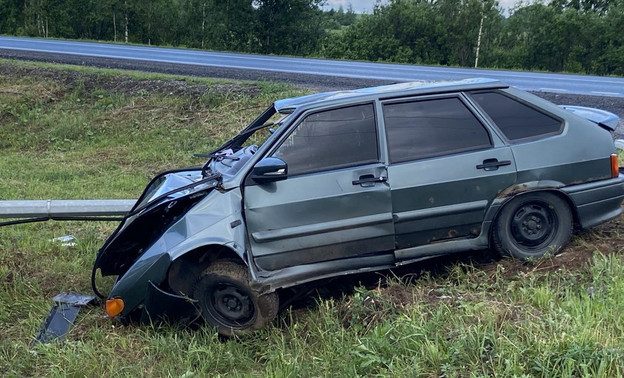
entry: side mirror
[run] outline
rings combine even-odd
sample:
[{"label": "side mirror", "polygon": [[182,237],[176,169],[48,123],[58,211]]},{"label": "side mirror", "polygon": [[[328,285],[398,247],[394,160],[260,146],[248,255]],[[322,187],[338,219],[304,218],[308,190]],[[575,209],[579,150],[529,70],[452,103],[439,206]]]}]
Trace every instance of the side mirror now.
[{"label": "side mirror", "polygon": [[253,168],[250,177],[253,180],[258,183],[266,183],[278,181],[286,179],[288,170],[286,162],[278,158],[272,157],[268,157],[259,161]]}]

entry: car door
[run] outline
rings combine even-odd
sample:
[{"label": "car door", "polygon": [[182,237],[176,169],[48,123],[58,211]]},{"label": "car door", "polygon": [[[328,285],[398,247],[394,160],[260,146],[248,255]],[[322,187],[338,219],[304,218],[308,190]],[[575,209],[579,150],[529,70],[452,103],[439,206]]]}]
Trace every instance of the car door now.
[{"label": "car door", "polygon": [[268,152],[267,156],[282,159],[287,165],[288,174],[285,180],[259,184],[248,177],[244,189],[244,208],[250,247],[256,264],[263,269],[274,270],[291,266],[352,257],[379,251],[393,251],[394,237],[391,201],[386,168],[379,160],[378,130],[373,102],[360,105],[336,108],[307,114]]},{"label": "car door", "polygon": [[[462,96],[457,94],[416,99],[388,101],[383,104],[383,116],[386,135],[389,161],[388,175],[392,194],[392,203],[397,249],[404,249],[445,240],[477,237],[480,233],[486,211],[499,192],[513,184],[516,179],[516,169],[511,149],[485,127]],[[409,258],[418,257],[418,249],[403,256]]]}]

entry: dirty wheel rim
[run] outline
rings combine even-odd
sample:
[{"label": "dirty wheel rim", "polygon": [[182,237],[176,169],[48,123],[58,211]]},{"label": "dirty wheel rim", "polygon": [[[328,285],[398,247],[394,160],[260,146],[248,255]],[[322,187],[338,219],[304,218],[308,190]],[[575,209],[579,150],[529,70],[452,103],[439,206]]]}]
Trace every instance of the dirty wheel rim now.
[{"label": "dirty wheel rim", "polygon": [[538,249],[551,243],[558,227],[558,219],[555,212],[547,204],[535,202],[531,202],[520,206],[514,213],[511,223],[511,233],[516,243],[530,249]]},{"label": "dirty wheel rim", "polygon": [[208,304],[208,310],[215,319],[225,325],[233,327],[240,327],[251,322],[254,316],[254,307],[251,295],[247,290],[231,283],[220,283],[215,286]]}]

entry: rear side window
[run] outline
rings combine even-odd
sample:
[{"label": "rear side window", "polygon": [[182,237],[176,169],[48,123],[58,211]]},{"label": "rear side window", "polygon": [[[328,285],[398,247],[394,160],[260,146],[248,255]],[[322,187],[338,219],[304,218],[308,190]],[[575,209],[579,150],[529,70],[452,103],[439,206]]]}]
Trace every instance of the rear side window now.
[{"label": "rear side window", "polygon": [[482,125],[462,102],[457,98],[438,99],[388,104],[383,106],[390,161],[394,163],[487,148],[491,146],[490,136]]},{"label": "rear side window", "polygon": [[562,127],[562,122],[535,109],[503,94],[498,92],[471,93],[470,95],[489,116],[499,128],[506,138],[512,141],[527,138],[559,133]]},{"label": "rear side window", "polygon": [[378,148],[375,116],[373,104],[362,105],[325,111],[309,115],[303,120],[280,146],[273,155],[285,161],[288,165],[288,173],[294,175],[328,170],[370,163],[378,161]]}]

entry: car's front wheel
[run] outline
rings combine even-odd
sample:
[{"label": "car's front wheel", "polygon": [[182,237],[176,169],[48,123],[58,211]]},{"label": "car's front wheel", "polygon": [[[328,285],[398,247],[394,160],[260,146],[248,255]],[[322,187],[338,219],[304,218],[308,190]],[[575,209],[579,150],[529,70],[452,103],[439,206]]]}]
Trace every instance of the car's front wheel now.
[{"label": "car's front wheel", "polygon": [[249,271],[245,266],[232,261],[216,261],[204,270],[195,285],[191,297],[197,300],[204,320],[217,328],[219,334],[226,336],[240,335],[252,332],[265,326],[276,317],[278,309],[278,297],[276,293],[260,294],[249,286]]},{"label": "car's front wheel", "polygon": [[494,246],[499,253],[523,260],[535,258],[540,258],[547,254],[556,255],[571,239],[573,220],[570,208],[566,202],[555,194],[544,192],[521,195],[513,199],[503,207],[494,225],[493,238]]}]

